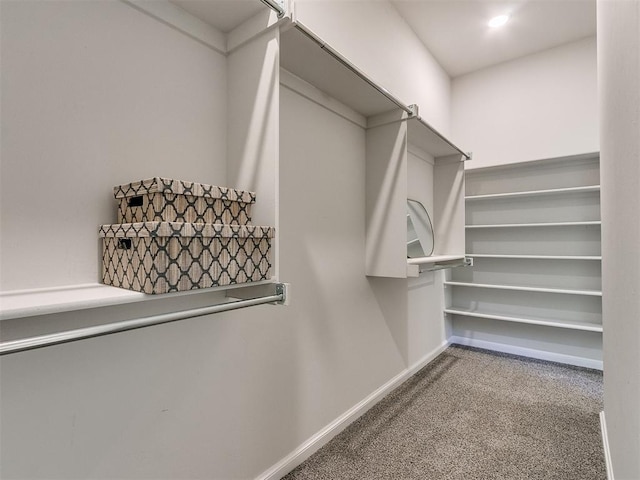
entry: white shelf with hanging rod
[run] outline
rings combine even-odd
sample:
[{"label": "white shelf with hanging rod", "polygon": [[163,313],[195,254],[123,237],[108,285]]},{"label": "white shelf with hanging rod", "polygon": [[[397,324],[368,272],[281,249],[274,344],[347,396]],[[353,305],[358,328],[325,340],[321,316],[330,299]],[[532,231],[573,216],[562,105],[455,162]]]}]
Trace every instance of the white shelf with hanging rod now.
[{"label": "white shelf with hanging rod", "polygon": [[[435,191],[435,211],[431,212],[436,234],[434,256],[456,255],[464,260],[464,207],[463,190],[464,161],[471,157],[420,117],[418,106],[407,104],[386,88],[382,86],[301,21],[294,17],[289,25],[283,25],[280,34],[280,64],[285,86],[291,90],[308,88],[302,95],[315,103],[330,104],[336,109],[334,101],[347,107],[353,114],[337,112],[364,127],[367,135],[367,232],[366,253],[367,275],[375,276],[405,278],[415,274],[415,269],[406,264],[407,240],[403,223],[406,212],[407,190],[407,172],[409,161],[408,144],[414,145],[434,162],[434,176],[438,178],[425,188]],[[405,138],[402,155],[394,155],[392,151],[399,138]],[[391,178],[387,176],[390,169],[400,174]],[[390,183],[394,184],[393,195],[387,195]],[[451,200],[450,191],[460,192]],[[431,260],[432,266],[442,262]],[[452,248],[452,238],[456,239]]]},{"label": "white shelf with hanging rod", "polygon": [[[12,255],[3,261],[3,290],[0,294],[0,319],[4,320],[194,295],[209,297],[211,293],[236,287],[215,287],[159,296],[153,296],[95,283],[100,276],[95,226],[114,222],[116,206],[108,199],[114,185],[176,168],[174,150],[177,137],[193,146],[191,158],[181,157],[179,171],[185,180],[202,181],[254,191],[260,203],[255,209],[254,224],[276,225],[277,194],[275,190],[277,129],[267,130],[277,102],[268,102],[257,125],[253,116],[261,84],[270,80],[261,76],[270,65],[277,74],[277,55],[265,56],[256,62],[256,53],[268,42],[276,46],[277,26],[287,20],[284,0],[257,0],[237,2],[186,0],[157,1],[125,0],[120,2],[95,2],[91,24],[84,23],[81,2],[16,4],[14,15],[22,9],[29,14],[38,12],[38,18],[68,19],[64,29],[55,27],[56,32],[68,32],[44,41],[33,38],[29,44],[35,70],[15,68],[16,84],[25,83],[19,78],[37,73],[47,79],[47,95],[55,97],[62,107],[43,113],[32,99],[33,92],[28,89],[17,90],[10,96],[24,116],[36,110],[49,134],[41,135],[38,124],[31,125],[33,135],[44,138],[41,148],[49,150],[48,165],[58,173],[54,178],[35,162],[42,157],[31,152],[27,140],[7,153],[2,175],[13,185],[24,185],[26,178],[42,186],[55,181],[58,192],[53,197],[46,188],[34,189],[27,200],[20,198],[20,208],[35,212],[34,222],[54,217],[58,220],[44,248],[28,240],[17,240],[23,227],[17,216],[3,224],[2,245],[11,245]],[[75,45],[73,38],[91,30],[84,48],[107,60],[95,68],[85,68],[88,58],[71,55]],[[81,74],[71,83],[50,75],[39,56],[77,69]],[[260,141],[266,152],[246,160],[238,153],[253,135],[262,135]],[[110,148],[88,159],[83,153],[94,146],[106,129],[110,131]],[[74,135],[73,150],[58,150],[58,135]],[[106,106],[97,117],[89,102],[77,102],[77,98],[96,98]],[[120,102],[137,105],[125,123],[121,122]],[[91,74],[105,79],[98,97],[89,85]],[[251,180],[241,179],[240,173],[247,161],[258,172]],[[159,143],[155,127],[173,131],[177,136]],[[132,80],[124,91],[118,81],[109,77],[114,70]],[[15,194],[2,204],[3,212],[16,211]],[[140,66],[141,59],[166,69],[152,72]],[[136,129],[137,144],[131,146],[132,124]],[[25,162],[8,161],[21,155],[30,158]],[[72,133],[79,128],[86,134],[80,137]],[[51,134],[50,125],[57,125],[56,134]],[[80,192],[82,208],[69,208],[78,204]],[[157,111],[168,111],[171,115],[157,115]],[[278,261],[275,257],[274,264],[276,281]],[[122,35],[114,35],[114,28],[120,28]],[[53,53],[49,44],[59,45]],[[250,285],[270,284],[271,280]],[[127,21],[114,24],[119,17]],[[20,125],[20,115],[13,122]],[[129,153],[137,159],[130,162]]]}]

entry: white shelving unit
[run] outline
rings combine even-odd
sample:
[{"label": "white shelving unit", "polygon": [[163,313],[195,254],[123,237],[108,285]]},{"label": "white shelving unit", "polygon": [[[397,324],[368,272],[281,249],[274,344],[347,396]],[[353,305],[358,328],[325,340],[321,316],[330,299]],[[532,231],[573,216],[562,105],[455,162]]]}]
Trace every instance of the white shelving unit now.
[{"label": "white shelving unit", "polygon": [[[464,162],[469,156],[423,120],[416,105],[408,105],[369,77],[339,52],[297,19],[293,18],[292,23],[281,29],[280,46],[281,83],[316,103],[324,105],[366,129],[367,149],[366,194],[367,222],[366,260],[368,276],[400,278],[417,275],[418,267],[406,263],[406,201],[409,195],[411,179],[419,178],[418,200],[426,207],[434,225],[435,243],[433,258],[453,256],[464,259]],[[429,260],[423,264],[438,264],[446,261]]]},{"label": "white shelving unit", "polygon": [[[100,4],[105,18],[144,19],[147,43],[129,41],[126,20],[118,42],[113,42],[101,31],[95,31],[90,48],[96,52],[106,51],[104,67],[134,79],[124,92],[135,100],[139,118],[129,119],[141,139],[156,133],[144,129],[152,123],[145,115],[166,108],[170,113],[176,108],[171,99],[184,97],[199,114],[210,115],[207,134],[195,139],[188,137],[194,129],[181,133],[191,145],[203,143],[197,159],[170,157],[141,146],[136,160],[124,158],[131,151],[130,128],[118,129],[120,112],[105,112],[99,118],[105,124],[62,122],[46,117],[43,122],[82,130],[85,151],[101,143],[104,130],[109,132],[110,157],[90,156],[97,163],[89,170],[86,154],[71,155],[44,144],[49,164],[60,174],[51,179],[46,170],[3,158],[3,176],[15,184],[55,185],[55,189],[37,189],[29,195],[30,225],[42,219],[58,220],[48,234],[47,251],[17,238],[26,228],[22,219],[3,223],[2,248],[12,248],[12,257],[4,263],[0,318],[7,319],[150,300],[152,297],[99,284],[97,225],[115,222],[115,204],[109,200],[111,187],[141,178],[159,175],[256,191],[258,200],[252,211],[254,223],[278,227],[278,184],[279,112],[277,84],[302,91],[312,101],[327,104],[367,130],[367,220],[371,234],[366,237],[369,275],[407,278],[405,219],[409,156],[406,144],[411,142],[431,164],[435,172],[430,210],[438,235],[435,255],[464,255],[464,200],[461,194],[450,200],[450,191],[463,191],[465,153],[420,118],[417,106],[405,104],[287,12],[283,16],[259,0],[243,2],[203,2],[196,0],[174,0],[158,2],[130,1]],[[163,54],[153,40],[168,26],[208,47],[202,61],[187,65],[191,70],[174,74],[197,80],[193,84],[170,78],[156,89],[165,93],[161,98],[147,99],[148,84],[158,82],[138,78],[139,59]],[[48,82],[62,103],[72,109],[77,91],[66,82]],[[14,195],[2,205],[3,213],[25,210],[22,195]],[[25,4],[21,9],[80,9],[79,4],[55,4]],[[120,102],[122,86],[118,78],[117,88],[103,81],[104,95]],[[9,95],[15,103],[33,104],[27,90]],[[279,240],[274,238],[274,282],[279,278]],[[379,184],[392,182],[392,196],[380,198]],[[391,154],[399,138],[406,146],[398,156]],[[386,177],[391,163],[404,174]],[[77,58],[65,57],[58,60],[78,68]],[[81,216],[72,214],[80,197],[83,205]],[[67,115],[65,109],[49,109],[48,114]],[[86,242],[68,242],[68,238],[94,238]],[[34,153],[23,147],[14,157]],[[194,121],[190,119],[177,124],[184,127]],[[110,30],[106,20],[98,26]],[[68,118],[82,117],[74,111]],[[203,61],[210,70],[200,70]],[[174,114],[161,116],[172,121]],[[209,79],[217,71],[219,78]]]},{"label": "white shelving unit", "polygon": [[[206,2],[189,0],[146,2],[100,2],[90,6],[96,18],[92,33],[81,20],[85,7],[81,3],[35,2],[13,6],[24,14],[70,19],[66,26],[70,31],[50,41],[13,32],[9,38],[20,52],[22,41],[29,42],[33,71],[14,69],[14,75],[40,79],[47,84],[47,93],[39,102],[59,101],[59,107],[42,109],[29,89],[6,90],[9,83],[3,82],[3,96],[11,97],[14,110],[41,118],[41,122],[30,122],[30,137],[15,142],[14,150],[3,150],[3,187],[33,185],[27,198],[7,191],[2,203],[2,245],[11,255],[3,256],[0,319],[4,320],[154,300],[158,297],[99,284],[98,224],[115,223],[116,204],[111,196],[112,186],[158,175],[256,191],[258,200],[252,213],[256,224],[277,226],[277,103],[257,96],[278,76],[277,26],[285,21],[272,9],[259,0],[248,2]],[[180,51],[165,52],[161,43],[167,26],[205,46],[198,59],[183,56]],[[74,54],[77,42],[106,61],[85,68],[82,62],[90,57]],[[93,75],[100,78],[100,95],[104,105],[114,105],[95,114],[87,100],[96,97]],[[59,71],[75,71],[73,83],[42,66],[48,61],[61,65]],[[27,225],[43,225],[47,230],[47,242],[39,236],[23,235]],[[278,277],[278,238],[274,239],[274,280]],[[162,71],[161,64],[181,64],[185,71]],[[222,287],[185,293],[207,295],[228,289]],[[262,149],[255,153],[245,147],[255,143],[258,135]],[[152,130],[157,124],[172,136]],[[125,110],[117,110],[121,102],[128,102]],[[14,77],[13,86],[26,83]],[[45,155],[31,147],[38,143]],[[55,52],[49,50],[49,44],[57,45]],[[116,70],[122,78],[111,77]],[[46,62],[36,62],[40,54]],[[17,128],[9,122],[5,128]],[[189,156],[183,155],[188,144]]]},{"label": "white shelving unit", "polygon": [[513,353],[519,349],[526,354],[596,368],[602,368],[602,335],[599,185],[599,155],[591,154],[471,170],[466,173],[466,256],[474,260],[473,268],[453,270],[445,283],[449,302],[445,312],[451,322],[452,338],[454,342],[493,348]]}]

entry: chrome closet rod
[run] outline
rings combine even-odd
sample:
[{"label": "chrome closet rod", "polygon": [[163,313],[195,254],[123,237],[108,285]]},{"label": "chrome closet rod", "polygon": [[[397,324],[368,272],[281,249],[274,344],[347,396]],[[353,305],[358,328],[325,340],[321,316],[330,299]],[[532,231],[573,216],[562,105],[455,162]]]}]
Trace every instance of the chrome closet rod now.
[{"label": "chrome closet rod", "polygon": [[276,11],[277,13],[278,18],[280,18],[284,15],[285,11],[283,7],[275,0],[260,0],[269,7]]},{"label": "chrome closet rod", "polygon": [[409,118],[415,115],[415,111],[410,107],[406,105],[395,97],[387,90],[374,82],[364,73],[343,56],[326,44],[314,33],[301,23],[295,23],[294,26],[301,32],[313,41],[347,68],[380,93],[405,112],[409,114]]},{"label": "chrome closet rod", "polygon": [[122,332],[191,318],[274,302],[285,303],[286,293],[283,284],[276,284],[276,294],[268,296],[230,302],[188,310],[157,315],[108,324],[89,327],[12,341],[0,343],[0,355],[4,355],[34,349]]}]

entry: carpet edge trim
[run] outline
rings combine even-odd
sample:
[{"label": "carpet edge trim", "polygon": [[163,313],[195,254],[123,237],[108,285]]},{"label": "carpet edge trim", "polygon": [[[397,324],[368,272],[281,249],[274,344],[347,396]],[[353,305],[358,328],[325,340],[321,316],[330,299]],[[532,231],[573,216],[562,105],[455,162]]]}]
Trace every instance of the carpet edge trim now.
[{"label": "carpet edge trim", "polygon": [[450,344],[468,346],[532,358],[598,370],[603,371],[603,361],[586,358],[534,349],[470,338],[454,335],[449,338]]},{"label": "carpet edge trim", "polygon": [[606,469],[607,477],[608,480],[614,480],[613,468],[612,464],[610,451],[609,446],[607,429],[605,416],[605,412],[604,410],[599,413],[600,420],[601,434],[604,453]]},{"label": "carpet edge trim", "polygon": [[294,469],[365,413],[395,388],[412,376],[442,353],[450,345],[450,341],[445,340],[440,345],[409,367],[399,373],[315,434],[274,465],[256,477],[255,480],[278,480]]}]

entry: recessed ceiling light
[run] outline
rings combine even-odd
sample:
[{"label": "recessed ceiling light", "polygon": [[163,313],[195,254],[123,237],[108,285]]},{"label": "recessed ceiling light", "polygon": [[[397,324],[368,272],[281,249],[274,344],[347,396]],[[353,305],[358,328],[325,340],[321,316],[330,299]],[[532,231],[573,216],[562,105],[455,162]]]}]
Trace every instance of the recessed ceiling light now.
[{"label": "recessed ceiling light", "polygon": [[509,15],[500,15],[491,19],[488,23],[489,27],[494,28],[500,27],[506,24],[509,19]]}]

